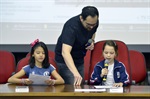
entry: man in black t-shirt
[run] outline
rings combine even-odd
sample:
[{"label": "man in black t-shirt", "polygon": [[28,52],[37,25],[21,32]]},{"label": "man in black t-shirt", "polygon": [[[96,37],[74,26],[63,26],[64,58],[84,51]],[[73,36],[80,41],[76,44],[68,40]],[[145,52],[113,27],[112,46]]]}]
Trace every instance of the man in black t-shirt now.
[{"label": "man in black t-shirt", "polygon": [[[65,84],[69,84],[80,85],[84,76],[84,56],[86,55],[86,51],[89,50],[93,50],[94,48],[94,44],[95,34],[97,29],[99,25],[99,19],[98,21],[99,15],[99,13],[96,7],[92,6],[87,6],[82,9],[82,13],[81,14],[71,18],[65,23],[61,34],[58,39],[55,50],[55,59],[58,67],[58,71],[59,73],[65,81]],[[93,41],[91,42],[89,42],[90,44],[88,44],[88,42],[89,40],[89,39]],[[87,47],[87,43],[88,45]]]}]

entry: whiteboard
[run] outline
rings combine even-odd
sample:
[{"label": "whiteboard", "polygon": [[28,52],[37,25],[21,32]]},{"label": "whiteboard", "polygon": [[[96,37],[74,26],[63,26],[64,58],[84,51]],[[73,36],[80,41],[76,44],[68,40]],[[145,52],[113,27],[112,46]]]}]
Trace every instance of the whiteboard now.
[{"label": "whiteboard", "polygon": [[39,39],[47,44],[56,44],[58,38],[61,33],[63,26],[66,21],[72,17],[77,15],[80,14],[83,7],[88,5],[92,5],[98,8],[100,16],[99,18],[100,24],[97,31],[95,41],[110,39],[122,40],[123,41],[127,44],[150,44],[150,0],[0,0],[0,44],[29,44],[34,40],[38,38]]}]

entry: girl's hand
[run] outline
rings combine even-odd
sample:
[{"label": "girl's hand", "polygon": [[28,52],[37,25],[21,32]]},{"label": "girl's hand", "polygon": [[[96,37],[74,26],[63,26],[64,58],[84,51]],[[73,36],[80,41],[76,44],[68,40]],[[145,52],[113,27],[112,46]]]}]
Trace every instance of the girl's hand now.
[{"label": "girl's hand", "polygon": [[28,79],[21,79],[23,84],[29,85],[33,83],[34,82]]},{"label": "girl's hand", "polygon": [[104,68],[101,70],[101,75],[99,76],[103,77],[103,76],[108,74],[108,69]]},{"label": "girl's hand", "polygon": [[116,87],[122,87],[123,85],[123,83],[114,83],[113,86]]},{"label": "girl's hand", "polygon": [[48,79],[50,80],[47,80],[44,82],[48,85],[54,85],[55,84],[55,80],[53,79]]}]

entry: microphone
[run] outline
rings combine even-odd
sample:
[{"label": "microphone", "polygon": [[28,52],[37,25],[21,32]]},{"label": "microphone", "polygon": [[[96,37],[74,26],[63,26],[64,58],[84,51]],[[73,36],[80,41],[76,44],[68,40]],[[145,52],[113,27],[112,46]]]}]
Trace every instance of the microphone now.
[{"label": "microphone", "polygon": [[92,39],[89,39],[86,45],[85,44],[86,47],[90,46],[93,41]]},{"label": "microphone", "polygon": [[89,39],[87,43],[86,42],[85,47],[83,53],[85,55],[87,50],[85,48],[89,46],[90,46],[93,41],[92,39]]},{"label": "microphone", "polygon": [[[106,59],[104,63],[104,66],[107,70],[108,68],[109,62],[110,61]],[[104,75],[103,80],[105,82],[107,78],[107,75]]]}]

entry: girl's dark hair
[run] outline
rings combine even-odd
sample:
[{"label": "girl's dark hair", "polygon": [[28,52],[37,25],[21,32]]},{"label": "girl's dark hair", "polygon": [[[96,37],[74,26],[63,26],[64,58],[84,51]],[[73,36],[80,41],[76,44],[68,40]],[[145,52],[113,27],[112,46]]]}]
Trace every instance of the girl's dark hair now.
[{"label": "girl's dark hair", "polygon": [[106,45],[112,46],[114,49],[117,57],[118,55],[118,46],[115,41],[111,40],[108,40],[104,43],[103,48],[103,52],[104,50]]},{"label": "girl's dark hair", "polygon": [[35,65],[35,58],[31,55],[33,55],[36,48],[38,47],[42,47],[44,49],[45,57],[45,58],[42,63],[43,68],[48,68],[50,64],[49,63],[48,50],[46,45],[42,42],[36,42],[36,44],[31,48],[30,57],[29,64],[32,69]]},{"label": "girl's dark hair", "polygon": [[87,17],[90,16],[94,17],[97,16],[99,17],[99,13],[97,8],[93,6],[87,6],[83,8],[82,11],[81,15],[84,21],[85,20],[86,20]]}]

